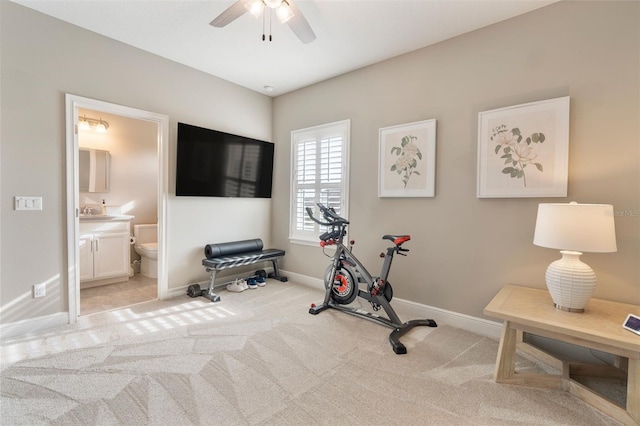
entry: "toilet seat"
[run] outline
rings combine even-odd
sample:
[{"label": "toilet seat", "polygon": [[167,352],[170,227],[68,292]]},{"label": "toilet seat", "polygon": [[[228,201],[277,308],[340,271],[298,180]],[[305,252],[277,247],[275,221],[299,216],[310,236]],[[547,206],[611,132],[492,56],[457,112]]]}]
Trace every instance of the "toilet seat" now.
[{"label": "toilet seat", "polygon": [[157,261],[158,257],[157,234],[157,224],[136,224],[134,227],[134,236],[137,242],[134,246],[135,251],[140,255],[140,273],[144,276],[151,278],[157,278]]},{"label": "toilet seat", "polygon": [[136,244],[135,249],[141,256],[145,256],[150,258],[151,259],[157,259],[157,242],[156,242],[151,243]]}]

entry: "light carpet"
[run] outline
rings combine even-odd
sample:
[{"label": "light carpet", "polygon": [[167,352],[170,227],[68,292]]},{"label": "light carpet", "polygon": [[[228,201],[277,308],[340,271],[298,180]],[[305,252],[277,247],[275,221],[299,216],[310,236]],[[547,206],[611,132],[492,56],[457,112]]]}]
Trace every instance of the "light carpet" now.
[{"label": "light carpet", "polygon": [[[268,280],[268,286],[235,294],[221,290],[222,302],[213,303],[203,298],[178,297],[168,301],[155,301],[81,318],[80,323],[2,343],[1,423],[8,425],[301,425],[305,424],[364,425],[610,425],[619,423],[564,391],[495,384],[492,378],[498,345],[498,341],[444,325],[434,328],[418,327],[401,339],[409,351],[406,355],[395,355],[388,342],[389,328],[330,309],[314,316],[307,313],[310,303],[322,300],[322,291],[304,286]],[[518,371],[542,371],[545,367],[518,356]]]}]

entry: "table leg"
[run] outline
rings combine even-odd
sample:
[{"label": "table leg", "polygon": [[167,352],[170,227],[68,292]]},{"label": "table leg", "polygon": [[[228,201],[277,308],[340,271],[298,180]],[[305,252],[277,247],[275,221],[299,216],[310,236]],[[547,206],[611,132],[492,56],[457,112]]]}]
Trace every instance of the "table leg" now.
[{"label": "table leg", "polygon": [[636,423],[640,424],[640,359],[630,359],[628,361],[628,371],[627,394],[627,411]]},{"label": "table leg", "polygon": [[503,326],[498,352],[494,377],[495,381],[498,382],[511,378],[515,373],[516,349],[516,330],[511,327],[511,322],[505,320]]}]

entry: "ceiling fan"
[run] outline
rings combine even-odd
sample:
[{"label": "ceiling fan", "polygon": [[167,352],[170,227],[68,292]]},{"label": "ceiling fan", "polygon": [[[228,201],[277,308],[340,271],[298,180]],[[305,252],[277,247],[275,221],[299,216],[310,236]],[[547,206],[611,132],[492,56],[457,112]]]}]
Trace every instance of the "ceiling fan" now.
[{"label": "ceiling fan", "polygon": [[[267,6],[269,12],[274,11],[280,22],[287,23],[296,36],[304,43],[309,43],[316,39],[316,35],[311,28],[308,22],[292,0],[238,0],[225,10],[209,24],[215,27],[222,28],[241,16],[248,11],[258,18]],[[263,33],[263,41],[267,37]],[[271,41],[271,34],[268,39]]]}]

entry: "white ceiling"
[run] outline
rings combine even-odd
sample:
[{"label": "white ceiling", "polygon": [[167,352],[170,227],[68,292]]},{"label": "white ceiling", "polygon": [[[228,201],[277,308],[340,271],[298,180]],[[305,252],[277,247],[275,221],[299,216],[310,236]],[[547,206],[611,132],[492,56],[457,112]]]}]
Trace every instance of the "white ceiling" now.
[{"label": "white ceiling", "polygon": [[[275,96],[495,23],[553,3],[558,0],[294,0],[318,38],[309,44],[301,43],[286,24],[281,24],[274,18],[273,41],[262,41],[263,21],[247,13],[223,28],[212,27],[208,23],[236,0],[11,0],[17,3],[114,39],[268,95]],[[270,86],[274,89],[268,93],[264,86]]]}]

